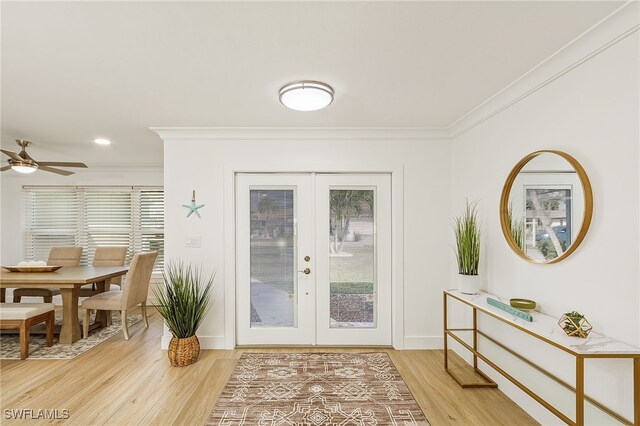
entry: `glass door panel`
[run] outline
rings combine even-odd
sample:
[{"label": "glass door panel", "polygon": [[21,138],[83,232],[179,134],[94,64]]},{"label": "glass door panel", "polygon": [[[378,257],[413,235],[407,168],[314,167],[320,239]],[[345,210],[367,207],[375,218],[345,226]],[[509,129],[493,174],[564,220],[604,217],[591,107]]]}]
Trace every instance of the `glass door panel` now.
[{"label": "glass door panel", "polygon": [[237,178],[236,235],[237,268],[236,273],[237,286],[236,293],[237,344],[242,345],[269,344],[312,344],[315,339],[313,327],[315,319],[312,276],[297,272],[303,263],[311,267],[310,263],[300,258],[309,253],[313,246],[312,175],[277,175],[239,174]]},{"label": "glass door panel", "polygon": [[294,205],[294,189],[277,190],[259,189],[250,189],[250,228],[250,282],[251,290],[250,311],[251,327],[295,327],[297,322],[296,314],[297,286],[295,269]]},{"label": "glass door panel", "polygon": [[330,306],[329,319],[331,328],[375,328],[375,306],[376,302],[375,279],[376,264],[375,255],[375,236],[374,229],[375,189],[330,189],[329,188],[329,258]]}]

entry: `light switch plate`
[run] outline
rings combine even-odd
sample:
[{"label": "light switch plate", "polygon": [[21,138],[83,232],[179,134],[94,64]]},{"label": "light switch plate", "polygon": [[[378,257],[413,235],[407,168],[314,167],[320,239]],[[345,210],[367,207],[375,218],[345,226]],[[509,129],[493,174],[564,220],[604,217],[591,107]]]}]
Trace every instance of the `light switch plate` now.
[{"label": "light switch plate", "polygon": [[193,236],[189,237],[185,237],[185,247],[188,248],[201,248],[202,239],[198,236]]}]

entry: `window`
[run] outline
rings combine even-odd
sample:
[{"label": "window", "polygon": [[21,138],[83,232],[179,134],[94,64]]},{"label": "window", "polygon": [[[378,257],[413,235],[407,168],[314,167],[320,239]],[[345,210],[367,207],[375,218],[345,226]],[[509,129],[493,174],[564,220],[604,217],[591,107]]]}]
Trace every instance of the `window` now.
[{"label": "window", "polygon": [[82,186],[74,187],[24,186],[25,224],[25,259],[34,260],[46,260],[51,247],[76,245],[84,248],[81,265],[92,264],[95,248],[99,246],[128,246],[127,263],[131,260],[133,253],[143,251],[159,251],[154,272],[161,272],[164,264],[164,193],[162,188],[154,187],[116,187]]}]

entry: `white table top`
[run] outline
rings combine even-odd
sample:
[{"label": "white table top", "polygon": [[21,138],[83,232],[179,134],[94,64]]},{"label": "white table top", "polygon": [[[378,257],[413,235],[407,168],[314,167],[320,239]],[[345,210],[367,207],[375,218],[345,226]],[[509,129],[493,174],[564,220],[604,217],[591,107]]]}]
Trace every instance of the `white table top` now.
[{"label": "white table top", "polygon": [[567,336],[557,323],[559,319],[536,311],[529,312],[533,317],[533,322],[526,321],[488,304],[486,299],[490,297],[509,305],[509,300],[484,292],[474,295],[463,294],[458,290],[444,290],[447,294],[463,301],[481,310],[492,314],[518,327],[568,350],[576,354],[588,356],[627,355],[640,355],[640,348],[621,342],[592,331],[587,338],[573,337]]}]

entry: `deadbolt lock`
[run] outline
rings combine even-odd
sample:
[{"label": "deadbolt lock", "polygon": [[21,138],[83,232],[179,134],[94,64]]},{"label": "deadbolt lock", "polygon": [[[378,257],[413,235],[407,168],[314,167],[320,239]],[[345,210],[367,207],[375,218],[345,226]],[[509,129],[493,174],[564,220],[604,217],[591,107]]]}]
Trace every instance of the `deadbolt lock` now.
[{"label": "deadbolt lock", "polygon": [[311,258],[309,257],[311,256],[305,256],[304,259],[306,262],[309,262]]}]

